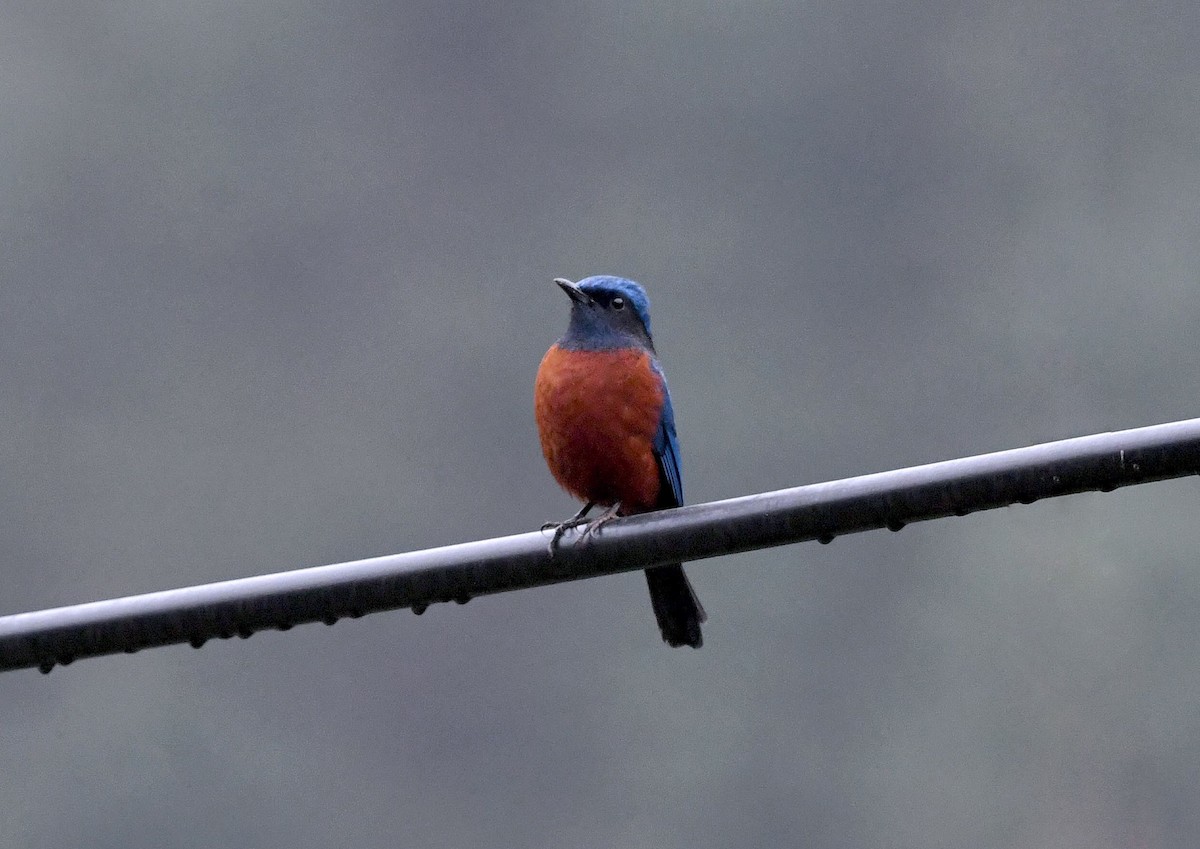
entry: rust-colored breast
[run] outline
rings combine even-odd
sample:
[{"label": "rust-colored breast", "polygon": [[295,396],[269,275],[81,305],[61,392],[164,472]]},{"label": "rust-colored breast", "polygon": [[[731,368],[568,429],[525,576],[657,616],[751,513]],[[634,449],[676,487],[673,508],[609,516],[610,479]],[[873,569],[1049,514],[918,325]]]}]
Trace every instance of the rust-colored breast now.
[{"label": "rust-colored breast", "polygon": [[539,369],[535,385],[535,414],[543,452],[551,472],[562,487],[579,499],[609,505],[620,502],[628,513],[654,508],[659,490],[659,470],[651,444],[662,419],[663,385],[651,365],[648,353],[636,350],[600,351],[571,351],[554,346],[547,352]]}]

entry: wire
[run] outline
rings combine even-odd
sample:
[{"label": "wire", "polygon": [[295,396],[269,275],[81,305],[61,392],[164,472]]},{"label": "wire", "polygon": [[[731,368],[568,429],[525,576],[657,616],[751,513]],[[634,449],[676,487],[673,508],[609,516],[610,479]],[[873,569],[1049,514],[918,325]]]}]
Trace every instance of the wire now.
[{"label": "wire", "polygon": [[421,614],[430,603],[465,602],[477,596],[810,540],[828,543],[838,536],[886,527],[896,532],[909,523],[1088,491],[1111,489],[1196,474],[1200,469],[1200,418],[1112,433],[1097,434],[1028,447],[668,510],[614,521],[581,546],[573,545],[579,531],[568,531],[552,556],[548,548],[549,533],[531,533],[0,617],[0,671],[35,667],[45,672],[78,659],[186,642],[198,648],[211,638],[247,637],[266,628],[284,630],[305,622],[335,623],[338,619],[405,607]]}]

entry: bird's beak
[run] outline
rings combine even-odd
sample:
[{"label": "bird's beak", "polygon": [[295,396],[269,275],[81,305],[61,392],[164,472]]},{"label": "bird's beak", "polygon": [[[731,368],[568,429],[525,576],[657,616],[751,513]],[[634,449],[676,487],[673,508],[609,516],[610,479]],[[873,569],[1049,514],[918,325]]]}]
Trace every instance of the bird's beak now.
[{"label": "bird's beak", "polygon": [[555,278],[554,281],[571,299],[574,303],[581,304],[588,304],[592,303],[592,299],[573,282],[564,278]]}]

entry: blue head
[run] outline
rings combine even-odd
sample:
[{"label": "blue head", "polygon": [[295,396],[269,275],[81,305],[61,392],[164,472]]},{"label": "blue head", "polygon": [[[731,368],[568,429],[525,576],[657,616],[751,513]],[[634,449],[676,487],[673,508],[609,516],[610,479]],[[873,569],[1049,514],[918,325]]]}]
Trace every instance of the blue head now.
[{"label": "blue head", "polygon": [[569,327],[566,334],[559,342],[560,347],[576,350],[597,350],[621,348],[640,348],[654,352],[650,328],[649,301],[643,288],[634,281],[614,276],[592,276],[576,284],[561,278],[554,280],[571,298],[572,303]]}]

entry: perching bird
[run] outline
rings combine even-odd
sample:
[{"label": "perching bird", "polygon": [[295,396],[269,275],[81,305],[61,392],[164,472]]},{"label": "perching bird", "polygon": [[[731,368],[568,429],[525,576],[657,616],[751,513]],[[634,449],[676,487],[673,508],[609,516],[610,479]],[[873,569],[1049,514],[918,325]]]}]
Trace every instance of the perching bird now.
[{"label": "perching bird", "polygon": [[[554,281],[572,299],[568,332],[551,347],[541,362],[535,382],[535,413],[542,449],[552,475],[567,492],[586,503],[574,518],[545,526],[555,528],[555,542],[564,529],[584,524],[586,515],[596,504],[609,508],[585,528],[585,537],[613,517],[679,506],[683,503],[679,450],[670,395],[654,349],[650,328],[649,303],[642,286],[630,280],[611,276],[592,276],[576,284],[562,278]],[[706,614],[679,563],[645,570],[653,609],[664,640],[670,645],[700,647]]]}]

